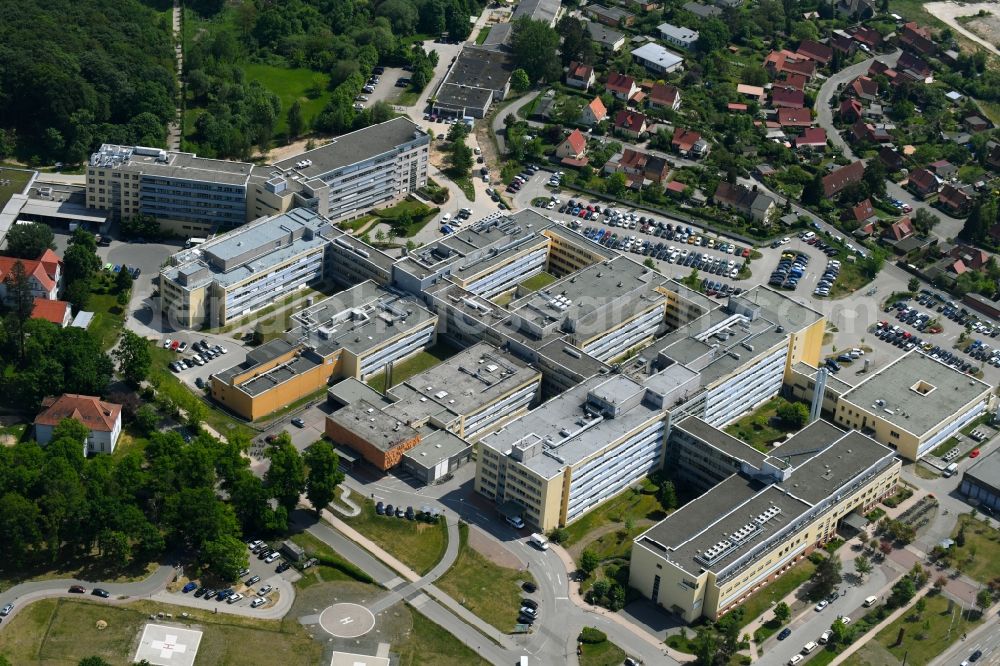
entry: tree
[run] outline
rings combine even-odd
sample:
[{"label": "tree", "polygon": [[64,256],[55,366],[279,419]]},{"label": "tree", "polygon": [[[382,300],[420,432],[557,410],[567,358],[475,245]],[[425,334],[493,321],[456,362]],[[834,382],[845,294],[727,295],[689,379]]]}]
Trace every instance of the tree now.
[{"label": "tree", "polygon": [[294,509],[305,486],[305,470],[302,458],[291,442],[290,437],[284,432],[268,449],[266,454],[270,461],[270,466],[264,477],[265,485],[280,505],[290,512]]},{"label": "tree", "polygon": [[993,197],[984,197],[976,200],[959,234],[959,238],[974,243],[980,243],[985,240],[992,225],[996,223],[998,219],[997,215],[998,209],[997,203]]},{"label": "tree", "polygon": [[803,188],[802,197],[803,204],[811,205],[818,205],[824,198],[823,174],[817,173],[812,180],[806,183]]},{"label": "tree", "polygon": [[982,589],[977,593],[976,604],[979,609],[984,612],[992,605],[994,600],[992,591],[988,587]]},{"label": "tree", "polygon": [[907,289],[911,292],[915,292],[919,289],[920,283],[918,279],[914,277],[909,279],[907,285]]},{"label": "tree", "polygon": [[946,576],[940,575],[934,582],[934,587],[936,591],[940,592],[947,586],[948,580]]},{"label": "tree", "polygon": [[791,615],[791,608],[784,602],[780,602],[774,606],[774,611],[775,619],[781,624],[785,624],[789,619]]},{"label": "tree", "polygon": [[678,505],[678,501],[674,484],[669,480],[664,480],[659,485],[657,491],[657,498],[661,505],[666,510],[674,510]]},{"label": "tree", "polygon": [[812,577],[814,584],[812,591],[813,596],[818,598],[828,596],[842,581],[841,571],[842,565],[838,556],[834,555],[830,555],[822,559],[817,565]]},{"label": "tree", "polygon": [[97,656],[93,656],[82,659],[78,662],[78,666],[111,666],[108,662]]},{"label": "tree", "polygon": [[582,553],[580,559],[580,567],[588,576],[599,566],[600,562],[599,558],[593,550],[589,549],[585,549]]},{"label": "tree", "polygon": [[127,566],[131,560],[132,556],[132,547],[128,536],[121,531],[106,529],[101,532],[98,539],[98,546],[103,557],[113,566],[120,568]]},{"label": "tree", "polygon": [[696,45],[697,49],[704,53],[709,53],[725,47],[730,41],[731,37],[729,29],[723,21],[717,18],[711,18],[701,22],[698,33],[699,36]]},{"label": "tree", "polygon": [[907,604],[916,595],[916,588],[911,577],[904,575],[893,587],[888,601],[888,605],[893,608],[898,608]]},{"label": "tree", "polygon": [[796,430],[801,429],[808,421],[809,415],[809,411],[805,404],[800,402],[785,402],[778,407],[777,412],[777,416],[785,427],[789,429]]},{"label": "tree", "polygon": [[836,645],[845,645],[851,642],[853,631],[853,627],[845,624],[842,618],[838,618],[831,626],[831,633],[830,642]]},{"label": "tree", "polygon": [[449,174],[455,177],[461,177],[468,176],[473,164],[473,158],[471,149],[464,142],[456,142],[451,145],[450,154],[450,161]]},{"label": "tree", "polygon": [[115,282],[116,290],[121,294],[127,294],[131,289],[133,285],[133,279],[131,273],[123,268],[115,275]]},{"label": "tree", "polygon": [[516,68],[512,74],[511,81],[511,87],[515,92],[522,93],[526,92],[531,86],[531,82],[527,73],[523,68]]},{"label": "tree", "polygon": [[862,181],[869,196],[884,198],[886,195],[886,169],[884,163],[879,159],[870,159],[864,169]]},{"label": "tree", "polygon": [[10,306],[8,318],[8,329],[13,332],[18,345],[18,358],[22,364],[25,358],[26,329],[34,308],[34,299],[30,280],[21,261],[16,261],[10,272],[5,278],[5,284],[8,302]]},{"label": "tree", "polygon": [[862,579],[874,569],[869,558],[866,555],[862,554],[856,557],[854,561],[855,569]]},{"label": "tree", "polygon": [[561,74],[560,61],[558,57],[559,35],[547,23],[526,18],[521,18],[514,22],[511,44],[514,61],[517,67],[523,69],[531,82],[558,80]]},{"label": "tree", "polygon": [[200,560],[206,566],[223,580],[234,581],[238,579],[240,571],[247,567],[248,561],[248,551],[246,545],[239,539],[232,535],[222,535],[205,543]]},{"label": "tree", "polygon": [[25,561],[28,553],[41,542],[41,517],[38,507],[34,502],[15,492],[9,492],[0,497],[0,532],[5,536],[0,541],[0,557],[15,567],[22,565]]},{"label": "tree", "polygon": [[159,422],[159,415],[154,407],[149,404],[143,404],[136,412],[134,418],[135,425],[141,433],[148,435],[156,430]]},{"label": "tree", "polygon": [[621,172],[615,172],[605,179],[605,189],[608,194],[612,196],[621,196],[625,191],[627,184],[627,182],[625,174]]},{"label": "tree", "polygon": [[334,498],[337,486],[344,480],[344,474],[339,468],[339,457],[330,443],[324,440],[319,440],[306,450],[303,460],[308,471],[306,482],[306,496],[319,514]]},{"label": "tree", "polygon": [[699,666],[713,666],[716,662],[717,656],[720,652],[719,647],[719,640],[715,631],[708,627],[701,627],[698,630],[694,640],[694,653],[696,656],[696,664]]},{"label": "tree", "polygon": [[14,224],[8,232],[6,254],[19,258],[28,259],[38,259],[46,249],[55,250],[54,234],[49,226],[41,223],[32,223],[28,224]]},{"label": "tree", "polygon": [[148,375],[152,359],[148,341],[135,333],[126,329],[123,333],[118,345],[112,353],[118,364],[119,372],[125,380],[134,386],[138,386]]}]

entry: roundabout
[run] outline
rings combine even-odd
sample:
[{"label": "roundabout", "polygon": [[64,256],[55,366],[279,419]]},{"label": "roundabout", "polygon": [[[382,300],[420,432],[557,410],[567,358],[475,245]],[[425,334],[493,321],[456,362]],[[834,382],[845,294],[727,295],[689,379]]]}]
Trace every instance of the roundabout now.
[{"label": "roundabout", "polygon": [[356,638],[367,634],[375,626],[375,618],[371,611],[363,606],[352,603],[338,603],[328,607],[322,611],[319,621],[320,626],[328,633],[337,638]]}]

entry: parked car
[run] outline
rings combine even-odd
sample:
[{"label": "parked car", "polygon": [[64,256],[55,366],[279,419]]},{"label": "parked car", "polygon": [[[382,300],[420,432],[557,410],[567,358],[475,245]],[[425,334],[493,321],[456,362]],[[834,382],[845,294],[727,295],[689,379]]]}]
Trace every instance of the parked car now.
[{"label": "parked car", "polygon": [[792,634],[791,629],[786,627],[777,635],[777,640],[784,640]]},{"label": "parked car", "polygon": [[273,585],[265,585],[258,590],[257,593],[258,596],[266,596],[269,592],[273,590]]},{"label": "parked car", "polygon": [[256,597],[250,604],[250,608],[256,608],[266,603],[267,600],[261,597]]},{"label": "parked car", "polygon": [[188,582],[182,589],[182,593],[186,594],[198,588],[198,584],[195,582]]},{"label": "parked car", "polygon": [[250,586],[260,581],[260,576],[256,575],[255,575],[245,581],[246,586]]},{"label": "parked car", "polygon": [[97,596],[103,598],[110,598],[110,593],[106,590],[102,588],[94,588],[91,593],[93,596]]},{"label": "parked car", "polygon": [[69,593],[80,594],[84,594],[86,591],[84,587],[80,585],[72,585],[69,589]]},{"label": "parked car", "polygon": [[12,603],[9,603],[3,607],[0,611],[0,616],[5,617],[9,615],[12,611],[14,607]]},{"label": "parked car", "polygon": [[275,561],[279,557],[279,553],[275,552],[273,552],[264,559],[265,563],[269,564]]},{"label": "parked car", "polygon": [[291,424],[297,426],[295,427],[303,428],[305,427],[305,423],[301,418],[297,417],[290,420]]}]

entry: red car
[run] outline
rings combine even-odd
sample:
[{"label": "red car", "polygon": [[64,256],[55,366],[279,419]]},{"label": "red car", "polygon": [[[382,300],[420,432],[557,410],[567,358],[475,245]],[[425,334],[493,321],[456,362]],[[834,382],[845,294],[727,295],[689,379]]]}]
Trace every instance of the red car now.
[{"label": "red car", "polygon": [[751,256],[751,252],[750,248],[744,248],[742,252],[742,257],[746,258]]},{"label": "red car", "polygon": [[975,449],[970,452],[969,457],[972,458],[976,458],[980,455],[980,451],[979,449]]},{"label": "red car", "polygon": [[180,344],[180,340],[176,340],[171,343],[171,350],[176,351],[178,350]]},{"label": "red car", "polygon": [[69,588],[69,593],[81,594],[85,593],[85,587],[78,585],[74,585]]}]

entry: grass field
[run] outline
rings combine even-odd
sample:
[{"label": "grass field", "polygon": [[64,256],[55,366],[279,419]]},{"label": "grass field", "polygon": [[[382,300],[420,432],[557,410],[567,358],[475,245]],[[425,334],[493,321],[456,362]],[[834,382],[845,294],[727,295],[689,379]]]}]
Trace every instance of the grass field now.
[{"label": "grass field", "polygon": [[617,666],[623,663],[626,656],[625,651],[611,641],[606,640],[600,643],[594,644],[582,644],[579,659],[580,666]]},{"label": "grass field", "polygon": [[777,602],[809,580],[815,569],[815,565],[809,559],[804,559],[769,585],[759,590],[748,598],[742,605],[744,611],[743,622],[744,626],[764,613],[768,612],[772,605],[772,601]]},{"label": "grass field", "polygon": [[609,500],[572,523],[565,528],[568,535],[565,545],[571,545],[583,541],[593,532],[610,523],[624,523],[628,517],[636,521],[643,519],[654,521],[662,519],[665,515],[660,504],[655,495],[656,486],[650,480],[644,480],[638,493],[630,488]]},{"label": "grass field", "polygon": [[340,517],[346,522],[422,576],[431,570],[444,554],[447,544],[447,528],[444,522],[433,524],[378,515],[372,501],[366,499],[361,505],[361,515],[354,517]]},{"label": "grass field", "polygon": [[291,536],[289,539],[304,549],[309,557],[314,557],[318,559],[320,564],[307,570],[296,584],[297,587],[303,588],[319,582],[346,581],[373,582],[369,576],[341,556],[326,544],[307,532],[302,532]]},{"label": "grass field", "polygon": [[437,582],[437,586],[484,620],[506,633],[512,631],[516,622],[521,596],[520,583],[526,580],[534,581],[533,576],[528,572],[498,566],[468,545],[468,525],[460,524],[461,545],[456,562]]},{"label": "grass field", "polygon": [[415,235],[441,211],[438,207],[431,208],[417,201],[411,199],[407,199],[395,205],[384,209],[373,211],[376,217],[390,224],[405,214],[410,216],[411,222],[400,230],[400,236],[405,237],[411,237]]},{"label": "grass field", "polygon": [[491,29],[490,25],[485,27],[481,28],[476,37],[475,43],[478,45],[482,45],[487,38]]},{"label": "grass field", "polygon": [[329,75],[303,68],[290,69],[262,64],[246,64],[241,67],[249,81],[257,81],[277,95],[281,102],[281,111],[275,127],[275,135],[287,132],[287,113],[296,99],[301,103],[304,126],[309,127],[328,102],[330,95],[328,91]]},{"label": "grass field", "polygon": [[112,294],[93,294],[89,299],[86,310],[94,312],[94,317],[89,328],[90,332],[99,340],[102,349],[107,350],[115,345],[121,333],[124,320],[124,309],[117,303],[116,296]]},{"label": "grass field", "polygon": [[959,521],[959,525],[952,534],[953,539],[957,534],[960,526],[964,526],[965,545],[960,547],[956,544],[953,548],[952,555],[952,562],[961,563],[961,572],[982,583],[986,583],[1000,577],[1000,532],[980,520],[976,520],[967,515],[962,515]]},{"label": "grass field", "polygon": [[758,450],[765,453],[772,449],[771,444],[782,439],[793,430],[784,428],[776,416],[778,408],[788,402],[785,398],[777,397],[761,405],[758,409],[735,422],[725,427],[725,432],[749,444]]},{"label": "grass field", "polygon": [[399,666],[468,666],[488,663],[444,629],[415,610],[410,608],[412,619],[412,632],[408,643],[401,645],[394,645],[393,649],[399,653]]},{"label": "grass field", "polygon": [[[0,652],[13,664],[39,663],[54,666],[71,666],[88,656],[98,656],[114,666],[132,663],[136,639],[151,612],[162,610],[178,615],[183,609],[145,602],[121,607],[73,599],[46,599],[34,603],[20,612],[0,636]],[[304,629],[295,622],[283,623],[188,610],[204,633],[199,647],[198,663],[225,666],[247,664],[247,654],[265,655],[286,666],[318,664],[323,650],[321,645],[307,637]],[[108,623],[102,631],[95,626],[100,619]]]},{"label": "grass field", "polygon": [[[459,350],[442,343],[438,343],[432,347],[400,363],[394,364],[393,369],[393,386],[409,378],[432,367],[456,354]],[[385,380],[385,372],[371,376],[366,382],[369,386],[381,392],[386,391]]]},{"label": "grass field", "polygon": [[0,210],[4,207],[13,194],[22,193],[30,178],[33,171],[13,168],[0,167]]},{"label": "grass field", "polygon": [[469,176],[464,176],[452,179],[469,201],[475,201],[475,191],[474,186]]},{"label": "grass field", "polygon": [[556,281],[558,279],[549,273],[545,272],[541,272],[521,282],[519,286],[526,290],[533,292],[541,289]]}]

